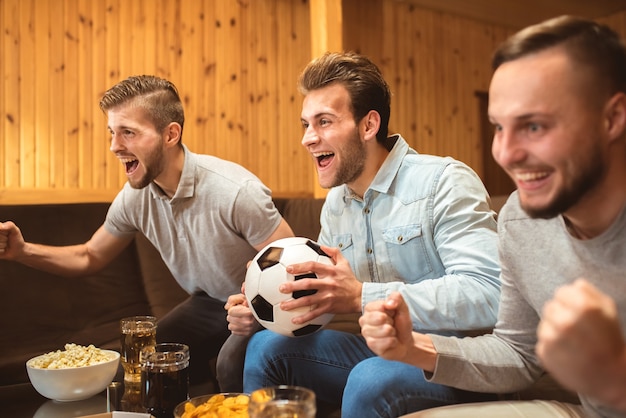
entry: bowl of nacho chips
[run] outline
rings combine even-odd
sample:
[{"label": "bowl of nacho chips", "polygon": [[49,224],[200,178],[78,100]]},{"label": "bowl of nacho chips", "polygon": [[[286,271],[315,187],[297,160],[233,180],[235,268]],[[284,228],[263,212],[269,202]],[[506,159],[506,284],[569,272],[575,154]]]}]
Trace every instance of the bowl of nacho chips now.
[{"label": "bowl of nacho chips", "polygon": [[174,408],[174,418],[248,418],[248,411],[249,395],[241,393],[220,393],[195,397],[181,403]]}]

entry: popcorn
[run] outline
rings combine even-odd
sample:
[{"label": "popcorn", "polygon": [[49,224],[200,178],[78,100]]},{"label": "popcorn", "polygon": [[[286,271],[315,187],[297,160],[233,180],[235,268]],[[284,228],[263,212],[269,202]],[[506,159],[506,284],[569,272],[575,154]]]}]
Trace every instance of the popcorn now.
[{"label": "popcorn", "polygon": [[64,345],[65,351],[58,350],[37,357],[29,361],[30,367],[45,369],[62,369],[89,366],[109,361],[115,358],[114,354],[106,352],[92,345],[86,347],[72,343]]}]

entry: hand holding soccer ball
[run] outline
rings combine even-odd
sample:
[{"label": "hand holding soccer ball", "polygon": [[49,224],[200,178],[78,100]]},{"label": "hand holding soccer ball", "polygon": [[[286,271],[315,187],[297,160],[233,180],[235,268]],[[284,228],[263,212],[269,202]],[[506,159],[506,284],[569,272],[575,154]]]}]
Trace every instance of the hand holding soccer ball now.
[{"label": "hand holding soccer ball", "polygon": [[280,310],[280,303],[287,300],[301,298],[316,290],[295,292],[291,294],[283,294],[278,290],[281,283],[303,279],[317,279],[316,275],[312,273],[294,276],[285,271],[288,265],[312,261],[329,265],[333,264],[332,260],[321,250],[318,244],[307,238],[297,237],[292,237],[275,241],[260,251],[254,258],[248,268],[245,281],[245,295],[252,312],[257,321],[266,328],[273,331],[290,337],[308,335],[320,329],[332,319],[334,315],[329,313],[320,316],[303,324],[293,324],[291,319],[311,310],[312,306],[286,311]]}]

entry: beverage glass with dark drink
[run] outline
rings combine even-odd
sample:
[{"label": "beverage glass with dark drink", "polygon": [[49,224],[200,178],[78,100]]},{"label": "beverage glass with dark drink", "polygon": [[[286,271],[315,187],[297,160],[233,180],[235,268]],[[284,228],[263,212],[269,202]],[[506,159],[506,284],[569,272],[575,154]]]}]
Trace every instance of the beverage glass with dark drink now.
[{"label": "beverage glass with dark drink", "polygon": [[124,380],[128,382],[138,383],[140,381],[141,369],[140,356],[141,350],[147,347],[154,347],[156,344],[156,330],[157,328],[156,317],[150,316],[134,316],[121,319],[120,324],[121,360],[124,370]]},{"label": "beverage glass with dark drink", "polygon": [[189,398],[189,349],[187,345],[176,343],[160,343],[153,347],[146,348],[142,351],[141,358],[142,363],[141,372],[141,390],[142,400],[145,411],[157,418],[172,418],[175,406]]}]

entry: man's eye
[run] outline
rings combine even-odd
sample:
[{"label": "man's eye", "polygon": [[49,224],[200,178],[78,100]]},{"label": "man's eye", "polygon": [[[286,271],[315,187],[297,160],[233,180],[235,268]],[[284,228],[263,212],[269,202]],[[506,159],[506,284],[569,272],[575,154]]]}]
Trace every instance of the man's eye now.
[{"label": "man's eye", "polygon": [[536,132],[540,130],[541,128],[539,124],[533,123],[529,123],[527,129],[531,132]]}]

